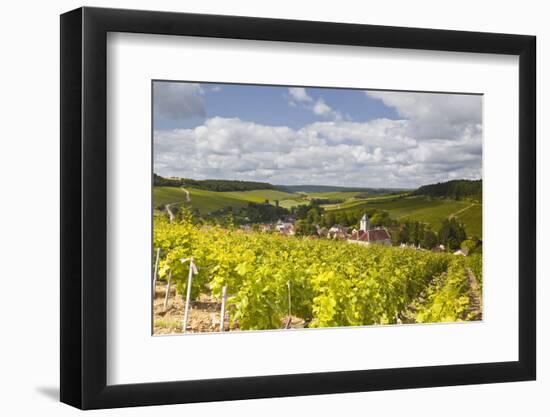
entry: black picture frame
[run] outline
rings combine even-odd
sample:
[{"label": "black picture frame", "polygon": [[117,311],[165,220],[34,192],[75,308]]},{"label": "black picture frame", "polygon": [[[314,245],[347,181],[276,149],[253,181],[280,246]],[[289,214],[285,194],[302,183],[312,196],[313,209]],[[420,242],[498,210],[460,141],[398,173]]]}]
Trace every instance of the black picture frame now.
[{"label": "black picture frame", "polygon": [[[534,380],[536,376],[536,75],[536,38],[532,36],[273,19],[83,7],[61,15],[61,310],[61,401],[82,409],[89,409],[275,397]],[[519,228],[530,233],[519,233],[519,361],[506,362],[264,376],[107,386],[107,303],[106,247],[107,243],[107,180],[106,42],[108,32],[120,32],[328,44],[514,55],[519,56]]]}]

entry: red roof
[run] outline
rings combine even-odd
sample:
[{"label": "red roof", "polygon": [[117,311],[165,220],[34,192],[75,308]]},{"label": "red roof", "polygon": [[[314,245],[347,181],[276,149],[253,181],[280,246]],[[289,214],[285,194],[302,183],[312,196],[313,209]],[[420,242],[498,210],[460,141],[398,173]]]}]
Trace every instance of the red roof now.
[{"label": "red roof", "polygon": [[389,240],[390,238],[389,233],[384,229],[375,229],[373,230],[369,230],[365,233],[368,235],[368,241],[370,242],[374,241]]},{"label": "red roof", "polygon": [[364,231],[360,230],[358,231],[354,230],[351,235],[352,239],[355,240],[360,240],[360,237],[364,235],[365,233]]},{"label": "red roof", "polygon": [[367,231],[363,233],[359,233],[357,240],[361,241],[372,242],[387,240],[391,239],[388,232],[384,229],[375,229],[371,230],[367,230]]}]

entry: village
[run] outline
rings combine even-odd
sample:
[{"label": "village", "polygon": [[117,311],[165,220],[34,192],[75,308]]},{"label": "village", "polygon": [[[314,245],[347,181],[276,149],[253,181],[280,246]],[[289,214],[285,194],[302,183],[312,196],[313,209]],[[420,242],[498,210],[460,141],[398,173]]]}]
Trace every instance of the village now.
[{"label": "village", "polygon": [[[310,235],[309,238],[314,239],[324,238],[341,240],[364,245],[374,244],[391,245],[391,237],[389,233],[385,228],[379,227],[375,228],[371,226],[368,216],[364,214],[360,221],[360,229],[347,227],[336,224],[329,228],[325,227],[316,226],[316,234]],[[278,233],[282,235],[291,236],[296,235],[296,218],[291,215],[272,223],[263,223],[259,225],[259,230],[263,232]],[[247,224],[240,227],[246,231],[251,230],[252,226]]]},{"label": "village", "polygon": [[[323,238],[344,241],[351,244],[367,246],[377,244],[375,245],[393,246],[391,235],[387,228],[378,226],[372,226],[366,212],[360,220],[359,230],[355,227],[346,227],[338,224],[334,224],[329,228],[316,225],[316,233],[306,237],[311,240]],[[254,225],[258,231],[266,233],[277,233],[284,236],[296,236],[296,218],[292,214],[283,219],[270,223],[262,223],[258,225]],[[398,246],[404,248],[410,248],[422,251],[430,250],[417,245],[406,243],[399,243]],[[453,255],[468,256],[468,248],[461,248],[453,252]],[[439,244],[430,249],[433,252],[445,252],[445,245]],[[253,231],[253,226],[249,224],[241,225],[241,229],[245,231]]]}]

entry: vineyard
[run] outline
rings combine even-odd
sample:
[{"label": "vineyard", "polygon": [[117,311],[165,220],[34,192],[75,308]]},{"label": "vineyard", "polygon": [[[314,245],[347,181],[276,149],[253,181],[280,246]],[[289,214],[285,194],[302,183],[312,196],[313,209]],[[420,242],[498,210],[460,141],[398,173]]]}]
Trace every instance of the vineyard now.
[{"label": "vineyard", "polygon": [[[319,240],[255,232],[247,232],[229,227],[194,225],[190,216],[183,216],[183,220],[171,223],[164,217],[155,217],[154,234],[154,325],[155,333],[281,329],[300,327],[330,327],[472,320],[481,320],[481,255],[466,257],[407,248],[353,245],[325,239]],[[203,312],[201,326],[194,318]]]}]

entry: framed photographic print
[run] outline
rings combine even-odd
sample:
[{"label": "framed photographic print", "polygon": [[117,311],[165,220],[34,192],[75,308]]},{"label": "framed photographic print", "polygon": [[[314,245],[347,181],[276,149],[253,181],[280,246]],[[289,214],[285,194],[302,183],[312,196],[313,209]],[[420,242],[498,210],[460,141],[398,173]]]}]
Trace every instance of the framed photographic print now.
[{"label": "framed photographic print", "polygon": [[536,376],[535,257],[536,240],[535,147],[535,38],[530,36],[145,11],[82,8],[61,15],[61,401],[85,409],[531,380]]}]

